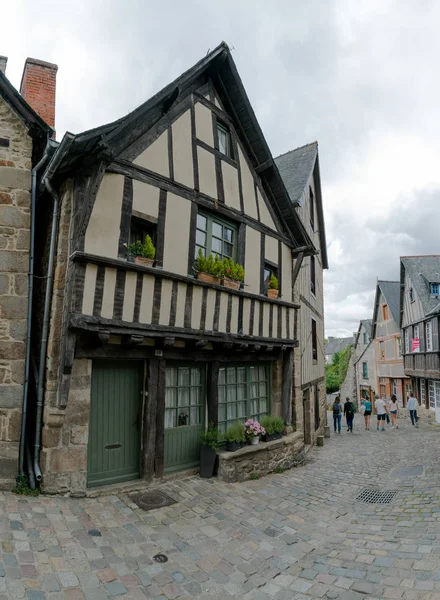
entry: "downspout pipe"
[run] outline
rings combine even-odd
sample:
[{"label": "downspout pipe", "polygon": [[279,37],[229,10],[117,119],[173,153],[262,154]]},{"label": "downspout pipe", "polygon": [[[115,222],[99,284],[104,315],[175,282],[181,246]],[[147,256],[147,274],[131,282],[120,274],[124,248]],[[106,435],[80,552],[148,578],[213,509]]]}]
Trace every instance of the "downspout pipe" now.
[{"label": "downspout pipe", "polygon": [[[48,158],[50,150],[50,145],[48,141],[42,159],[36,164],[31,173],[31,199],[30,232],[29,264],[28,283],[28,300],[27,321],[26,344],[25,367],[25,374],[23,391],[22,414],[20,442],[19,449],[19,475],[23,476],[25,472],[24,466],[25,462],[25,449],[26,433],[27,411],[29,380],[31,348],[32,320],[33,298],[34,265],[35,226],[37,174],[40,168],[44,165]],[[28,467],[30,467],[30,461],[28,461]]]},{"label": "downspout pipe", "polygon": [[72,134],[66,133],[57,151],[49,164],[42,181],[43,186],[53,198],[53,208],[49,254],[49,258],[46,279],[46,286],[40,351],[38,371],[37,402],[35,428],[35,439],[33,463],[33,468],[36,481],[40,482],[42,478],[40,466],[40,452],[43,410],[44,404],[44,392],[46,360],[50,320],[55,262],[60,201],[58,192],[54,189],[51,183],[51,179],[61,161],[67,153],[74,138]]},{"label": "downspout pipe", "polygon": [[47,272],[45,298],[42,330],[39,363],[37,397],[36,424],[35,438],[34,467],[35,478],[38,483],[42,478],[39,456],[41,440],[41,426],[43,410],[44,387],[46,359],[48,339],[53,283],[55,256],[59,210],[59,196],[52,186],[48,178],[44,177],[43,184],[53,199],[53,208],[49,256],[49,260]]}]

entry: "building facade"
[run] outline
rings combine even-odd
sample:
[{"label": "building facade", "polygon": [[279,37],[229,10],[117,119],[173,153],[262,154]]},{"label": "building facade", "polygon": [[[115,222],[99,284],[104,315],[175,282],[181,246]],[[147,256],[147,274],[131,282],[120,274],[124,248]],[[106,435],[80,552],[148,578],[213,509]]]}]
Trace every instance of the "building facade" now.
[{"label": "building facade", "polygon": [[422,406],[428,409],[440,409],[440,354],[438,321],[440,312],[440,256],[420,256],[402,257],[400,262],[401,268],[401,321],[402,335],[404,342],[404,373],[410,378],[410,388],[415,394]]},{"label": "building facade", "polygon": [[353,350],[348,367],[346,376],[340,390],[341,399],[343,400],[348,396],[359,407],[362,399],[368,399],[373,400],[375,395],[377,378],[376,377],[376,365],[375,344],[372,338],[372,320],[361,320],[355,337]]},{"label": "building facade", "polygon": [[325,351],[325,364],[332,364],[334,355],[338,352],[342,352],[344,350],[349,346],[354,344],[356,341],[356,333],[354,333],[353,336],[342,338],[338,338],[329,336],[327,342],[324,347]]},{"label": "building facade", "polygon": [[[317,152],[303,194],[314,193],[316,228],[307,225],[270,153],[226,45],[222,45],[124,119],[76,136],[67,133],[58,147],[51,146],[49,161],[43,176],[47,184],[40,196],[36,227],[41,234],[35,248],[39,280],[53,281],[53,289],[36,286],[34,308],[36,325],[33,343],[47,359],[43,378],[38,378],[36,398],[31,389],[30,398],[43,412],[43,426],[40,439],[37,418],[28,420],[26,440],[35,436],[33,466],[36,479],[42,477],[45,491],[83,494],[87,488],[137,479],[147,480],[198,468],[200,434],[208,422],[217,423],[221,431],[238,420],[281,414],[288,430],[304,431],[304,443],[312,443],[325,426],[321,395],[325,398],[323,339],[322,269],[327,266]],[[245,268],[244,282],[239,290],[197,279],[193,263],[200,249],[203,254],[231,258]],[[148,233],[157,249],[153,266],[134,263],[126,247]],[[296,282],[309,258],[315,259],[315,299],[310,298],[310,265],[305,287]],[[278,279],[278,299],[267,297],[270,276]],[[302,398],[310,390],[309,405]],[[310,311],[303,317],[303,304]]]},{"label": "building facade", "polygon": [[376,384],[376,391],[379,396],[389,397],[394,393],[402,406],[406,406],[406,399],[410,389],[410,382],[404,373],[402,343],[400,329],[400,282],[384,281],[377,281],[372,330],[372,335],[375,345],[377,383]]},{"label": "building facade", "polygon": [[[11,489],[18,472],[24,470],[24,452],[20,442],[25,384],[28,378],[25,367],[29,309],[28,295],[30,232],[32,215],[31,206],[31,193],[33,185],[32,171],[43,157],[48,137],[53,134],[54,114],[49,114],[43,107],[51,107],[54,112],[56,66],[32,59],[27,59],[23,73],[21,95],[15,89],[6,77],[7,57],[0,57],[0,489]],[[42,95],[37,99],[33,91],[38,87]]]}]

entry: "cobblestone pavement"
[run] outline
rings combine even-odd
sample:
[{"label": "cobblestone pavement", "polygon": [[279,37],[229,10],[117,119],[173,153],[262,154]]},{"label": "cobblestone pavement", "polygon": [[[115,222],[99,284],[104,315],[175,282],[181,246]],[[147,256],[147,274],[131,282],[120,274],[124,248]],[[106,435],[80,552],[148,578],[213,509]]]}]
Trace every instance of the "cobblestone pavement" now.
[{"label": "cobblestone pavement", "polygon": [[[305,466],[259,480],[229,485],[195,477],[166,484],[161,487],[179,503],[147,513],[136,507],[128,497],[111,496],[94,499],[73,499],[58,497],[26,498],[7,493],[0,495],[0,599],[82,599],[99,600],[108,598],[213,599],[239,598],[257,600],[305,600],[312,597],[346,600],[385,598],[440,600],[440,429],[421,424],[419,430],[406,423],[399,430],[362,432],[355,422],[355,434],[342,433],[327,440],[324,448],[313,449]],[[355,500],[363,487],[399,491],[389,505],[365,504]],[[151,560],[158,552],[167,555],[168,562],[159,564]],[[89,530],[98,530],[102,536],[90,536]]]}]

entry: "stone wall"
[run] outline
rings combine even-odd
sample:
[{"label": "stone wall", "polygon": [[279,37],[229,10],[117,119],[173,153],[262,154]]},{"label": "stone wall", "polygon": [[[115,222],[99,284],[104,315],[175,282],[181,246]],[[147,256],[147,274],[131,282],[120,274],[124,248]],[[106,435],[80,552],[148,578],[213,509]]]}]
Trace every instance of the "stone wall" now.
[{"label": "stone wall", "polygon": [[358,356],[356,349],[352,350],[345,378],[340,387],[340,397],[342,402],[345,402],[345,398],[348,397],[355,403],[357,402],[356,385],[356,379],[355,360],[357,360]]},{"label": "stone wall", "polygon": [[218,478],[229,483],[248,480],[251,474],[256,474],[260,477],[275,471],[279,468],[288,469],[303,463],[304,459],[304,441],[302,432],[298,432],[289,434],[281,439],[265,443],[263,442],[257,445],[249,445],[235,452],[229,452],[223,451],[218,453],[219,464],[218,467]]},{"label": "stone wall", "polygon": [[0,97],[0,137],[9,141],[9,146],[0,146],[0,488],[9,489],[17,473],[18,450],[21,424],[21,412],[23,393],[25,348],[27,323],[29,246],[32,140],[22,122],[5,102]]},{"label": "stone wall", "polygon": [[76,497],[85,495],[87,484],[87,453],[92,367],[92,361],[87,359],[75,359],[73,365],[68,403],[66,409],[62,410],[49,403],[45,406],[43,421],[41,465],[43,474],[43,490],[47,493],[64,493],[69,492]]}]

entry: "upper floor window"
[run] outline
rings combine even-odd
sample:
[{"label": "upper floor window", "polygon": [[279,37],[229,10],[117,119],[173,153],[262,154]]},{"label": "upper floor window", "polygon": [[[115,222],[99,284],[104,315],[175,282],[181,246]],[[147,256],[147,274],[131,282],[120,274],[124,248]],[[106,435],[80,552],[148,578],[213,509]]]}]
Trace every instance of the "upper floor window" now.
[{"label": "upper floor window", "polygon": [[384,321],[388,320],[389,316],[388,306],[387,304],[383,304],[382,307],[382,313],[383,319]]},{"label": "upper floor window", "polygon": [[313,230],[314,230],[315,224],[315,215],[314,196],[313,191],[311,187],[309,187],[310,210],[310,222],[312,229]]},{"label": "upper floor window", "polygon": [[316,320],[312,318],[311,322],[312,328],[312,357],[313,361],[317,361],[318,354],[317,341],[317,325]]},{"label": "upper floor window", "polygon": [[405,352],[408,353],[410,352],[409,333],[409,331],[408,329],[409,328],[405,329]]},{"label": "upper floor window", "polygon": [[139,241],[144,244],[146,235],[148,235],[152,238],[153,244],[156,244],[156,224],[149,222],[149,221],[134,217],[133,216],[131,220],[130,233],[130,238],[129,243],[133,244]]},{"label": "upper floor window", "polygon": [[430,283],[430,289],[431,295],[440,295],[440,283]]},{"label": "upper floor window", "polygon": [[402,340],[400,337],[397,339],[398,353],[398,354],[399,359],[402,355]]},{"label": "upper floor window", "polygon": [[231,133],[228,127],[221,122],[217,122],[218,146],[219,151],[226,156],[233,159],[234,158],[233,153],[233,149],[232,142]]},{"label": "upper floor window", "polygon": [[380,343],[379,341],[379,353],[380,359],[384,359],[385,357],[385,344],[382,340]]},{"label": "upper floor window", "polygon": [[266,262],[264,264],[264,277],[262,293],[265,294],[267,293],[269,283],[272,276],[274,276],[278,281],[278,268],[270,263]]},{"label": "upper floor window", "polygon": [[367,334],[365,331],[363,334],[363,343],[366,344],[367,344]]},{"label": "upper floor window", "polygon": [[413,288],[410,288],[409,293],[410,301],[413,302],[415,301],[414,292]]},{"label": "upper floor window", "polygon": [[433,347],[432,328],[432,322],[428,321],[425,326],[426,330],[426,350],[428,351],[432,351]]},{"label": "upper floor window", "polygon": [[207,213],[201,213],[197,214],[195,256],[197,256],[200,248],[204,256],[214,255],[218,255],[222,258],[232,258],[236,261],[237,245],[237,229],[235,225],[212,216]]},{"label": "upper floor window", "polygon": [[363,370],[363,377],[364,379],[368,379],[368,364],[367,362],[363,362],[362,364]]},{"label": "upper floor window", "polygon": [[316,272],[315,267],[316,269],[315,262],[315,257],[311,255],[310,260],[310,278],[311,292],[314,296],[316,293]]}]

